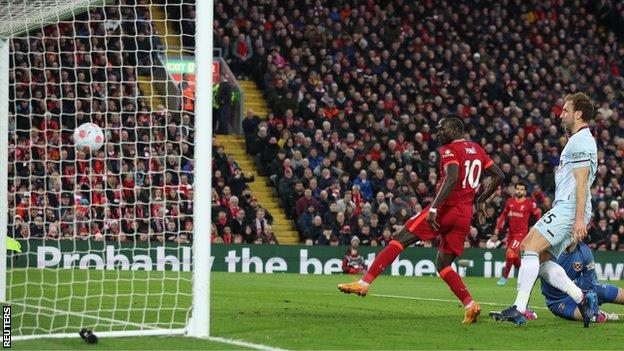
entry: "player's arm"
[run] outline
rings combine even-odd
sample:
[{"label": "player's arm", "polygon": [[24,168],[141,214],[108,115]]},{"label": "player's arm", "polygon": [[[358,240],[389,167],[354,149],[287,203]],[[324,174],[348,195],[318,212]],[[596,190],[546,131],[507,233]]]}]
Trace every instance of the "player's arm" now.
[{"label": "player's arm", "polygon": [[595,270],[595,265],[593,255],[590,253],[583,263],[583,267],[582,274],[578,283],[579,287],[584,290],[594,290],[604,299],[603,301],[622,305],[624,302],[624,289],[618,287],[613,285],[604,285],[599,282]]},{"label": "player's arm", "polygon": [[584,219],[586,207],[586,202],[588,194],[587,188],[590,169],[589,167],[580,167],[576,168],[573,168],[573,175],[575,179],[576,187],[575,191],[576,201],[575,219],[572,230],[573,235],[575,240],[578,241],[582,240],[587,234],[587,228]]},{"label": "player's arm", "polygon": [[498,219],[496,225],[495,229],[495,233],[498,234],[504,226],[505,222],[506,219],[509,212],[510,204],[509,199],[505,204],[505,206]]},{"label": "player's arm", "polygon": [[429,213],[427,216],[427,220],[430,224],[433,230],[436,231],[439,229],[439,224],[435,220],[437,212],[437,208],[441,205],[448,196],[452,190],[454,188],[458,178],[459,168],[459,164],[455,161],[451,161],[445,165],[444,169],[446,174],[446,177],[436,196],[430,206]]},{"label": "player's arm", "polygon": [[[580,253],[580,257],[582,257],[582,263],[581,276],[577,285],[585,289],[584,286],[588,286],[588,288],[592,288],[595,286],[599,285],[595,269],[594,257],[592,252],[584,243],[580,242],[581,243],[573,243],[569,246],[568,251],[571,252],[577,251]],[[570,279],[574,279],[571,276]]]},{"label": "player's arm", "polygon": [[484,177],[491,177],[490,181],[485,189],[477,199],[477,206],[479,213],[479,223],[483,224],[485,220],[485,202],[498,188],[504,180],[504,174],[502,170],[495,164],[490,160],[489,165],[487,163],[484,174]]}]

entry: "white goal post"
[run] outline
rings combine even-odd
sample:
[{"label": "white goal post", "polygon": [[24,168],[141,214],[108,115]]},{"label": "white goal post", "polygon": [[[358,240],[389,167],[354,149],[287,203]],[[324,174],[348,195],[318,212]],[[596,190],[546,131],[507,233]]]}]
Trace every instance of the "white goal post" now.
[{"label": "white goal post", "polygon": [[[210,338],[210,319],[212,124],[213,0],[149,0],[145,2],[120,0],[0,0],[0,207],[0,300],[13,308],[13,340],[74,337],[82,327],[91,329],[100,337],[164,335],[185,335],[202,338]],[[92,120],[102,124],[107,140],[101,152],[88,155],[70,151],[72,126]],[[195,22],[195,47],[188,47],[174,24],[186,20]],[[194,62],[195,71],[178,74],[167,69],[167,61]],[[194,85],[193,109],[186,108],[183,86]],[[7,235],[22,243],[22,253],[7,251]],[[189,6],[194,6],[196,17],[183,19]],[[183,48],[174,45],[167,39],[177,35]],[[60,43],[76,50],[70,54]]]}]

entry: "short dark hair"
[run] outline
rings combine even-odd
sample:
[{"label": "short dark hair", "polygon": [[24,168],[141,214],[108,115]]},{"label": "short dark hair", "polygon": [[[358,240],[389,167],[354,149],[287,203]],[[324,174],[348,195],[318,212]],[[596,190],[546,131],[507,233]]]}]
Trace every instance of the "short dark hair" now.
[{"label": "short dark hair", "polygon": [[569,101],[572,102],[574,111],[582,111],[582,117],[583,121],[588,121],[592,119],[594,114],[594,107],[590,97],[586,94],[582,92],[576,92],[578,93],[569,94],[565,97],[565,101]]},{"label": "short dark hair", "polygon": [[464,131],[464,127],[462,122],[460,118],[458,116],[454,115],[447,115],[444,119],[443,123],[449,125],[453,130],[462,135],[463,135]]},{"label": "short dark hair", "polygon": [[519,182],[515,184],[516,188],[517,186],[521,186],[525,188],[526,190],[527,188],[527,184],[524,182]]}]

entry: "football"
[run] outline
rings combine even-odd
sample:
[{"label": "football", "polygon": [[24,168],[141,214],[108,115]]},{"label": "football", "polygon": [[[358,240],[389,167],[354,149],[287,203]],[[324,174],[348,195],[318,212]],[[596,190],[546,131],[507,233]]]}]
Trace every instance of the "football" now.
[{"label": "football", "polygon": [[101,128],[95,124],[91,123],[84,123],[77,128],[74,132],[74,140],[76,149],[83,152],[88,153],[92,153],[97,151],[101,148],[104,143],[104,134]]}]

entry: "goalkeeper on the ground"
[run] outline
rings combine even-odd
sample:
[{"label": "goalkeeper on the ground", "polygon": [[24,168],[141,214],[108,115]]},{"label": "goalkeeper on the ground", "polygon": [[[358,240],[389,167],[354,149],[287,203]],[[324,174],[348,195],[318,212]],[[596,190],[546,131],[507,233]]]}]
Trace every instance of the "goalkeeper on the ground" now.
[{"label": "goalkeeper on the ground", "polygon": [[[591,249],[583,242],[578,243],[573,244],[564,251],[555,262],[563,268],[570,279],[583,290],[595,290],[597,297],[599,306],[605,303],[609,303],[624,304],[624,289],[611,285],[601,284],[596,278],[594,258]],[[550,285],[543,279],[541,279],[542,285],[541,289],[546,301],[547,306],[553,314],[562,318],[573,320],[582,321],[583,319],[575,301],[571,297]],[[611,320],[618,319],[618,315],[614,313],[606,313],[599,308],[594,312],[595,318],[594,322],[602,323]]]}]

